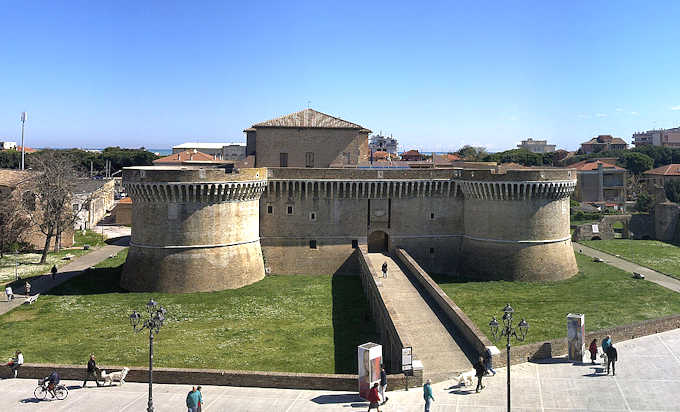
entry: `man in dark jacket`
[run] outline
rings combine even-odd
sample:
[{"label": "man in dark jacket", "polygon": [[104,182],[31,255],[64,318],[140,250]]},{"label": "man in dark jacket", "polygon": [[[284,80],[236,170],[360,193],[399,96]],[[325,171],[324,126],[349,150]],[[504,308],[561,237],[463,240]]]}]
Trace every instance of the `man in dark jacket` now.
[{"label": "man in dark jacket", "polygon": [[611,344],[608,348],[607,353],[608,362],[607,363],[607,374],[609,374],[610,368],[610,364],[611,366],[612,375],[615,376],[615,363],[617,360],[617,352],[616,348],[612,345]]},{"label": "man in dark jacket", "polygon": [[478,380],[477,386],[476,388],[476,392],[477,394],[480,390],[485,388],[482,384],[482,379],[486,371],[486,368],[484,364],[484,359],[480,356],[477,361],[473,366],[476,372],[476,376]]},{"label": "man in dark jacket", "polygon": [[387,274],[388,268],[387,262],[384,262],[382,266],[383,278],[387,278]]},{"label": "man in dark jacket", "polygon": [[98,381],[99,368],[96,365],[95,358],[94,354],[91,354],[87,366],[87,372],[85,380],[82,386],[84,388],[86,387],[86,383],[90,380],[94,381],[98,387],[102,385]]},{"label": "man in dark jacket", "polygon": [[381,367],[379,392],[382,400],[382,404],[385,404],[388,400],[385,393],[386,392],[387,382],[387,376],[384,367]]}]

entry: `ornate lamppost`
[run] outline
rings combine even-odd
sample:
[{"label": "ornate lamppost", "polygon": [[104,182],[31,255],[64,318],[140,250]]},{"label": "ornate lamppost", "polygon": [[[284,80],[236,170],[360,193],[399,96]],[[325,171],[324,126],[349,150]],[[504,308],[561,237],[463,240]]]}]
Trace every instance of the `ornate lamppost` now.
[{"label": "ornate lamppost", "polygon": [[154,412],[152,397],[152,376],[153,354],[153,343],[154,335],[159,333],[160,329],[166,319],[166,310],[152,299],[146,304],[149,317],[142,322],[140,313],[134,311],[129,317],[131,326],[135,332],[142,332],[145,328],[149,330],[149,388],[147,412]]},{"label": "ornate lamppost", "polygon": [[508,412],[511,411],[510,378],[510,337],[514,336],[517,341],[524,341],[529,327],[528,323],[522,318],[515,328],[512,324],[512,319],[514,310],[508,303],[503,310],[504,314],[502,318],[503,323],[501,326],[494,316],[489,324],[494,342],[497,341],[500,337],[505,336],[507,337],[507,343],[506,347],[507,351],[507,408]]}]

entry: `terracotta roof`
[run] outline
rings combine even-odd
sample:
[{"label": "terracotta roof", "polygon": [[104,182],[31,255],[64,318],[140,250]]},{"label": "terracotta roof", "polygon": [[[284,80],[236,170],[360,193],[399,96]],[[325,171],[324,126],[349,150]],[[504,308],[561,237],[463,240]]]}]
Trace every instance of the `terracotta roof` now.
[{"label": "terracotta roof", "polygon": [[401,156],[405,155],[409,156],[414,155],[421,155],[419,151],[414,149],[412,149],[410,150],[401,154],[403,155]]},{"label": "terracotta roof", "polygon": [[389,154],[385,151],[375,151],[377,152],[373,152],[373,158],[376,159],[383,159],[387,158]]},{"label": "terracotta roof", "polygon": [[[25,153],[33,153],[39,151],[37,150],[29,147],[25,147],[24,150]],[[16,148],[15,150],[20,152],[21,150],[22,152],[22,146],[16,146]]]},{"label": "terracotta roof", "polygon": [[220,160],[217,160],[211,155],[201,152],[193,150],[188,150],[179,153],[175,153],[168,156],[157,159],[152,162],[155,164],[179,164],[187,162],[205,162],[224,163]]},{"label": "terracotta roof", "polygon": [[600,164],[604,168],[621,170],[625,170],[625,169],[610,163],[605,162],[600,160],[585,160],[578,162],[568,166],[569,169],[574,169],[582,171],[587,171],[594,170],[598,169]]},{"label": "terracotta roof", "polygon": [[123,197],[119,202],[119,204],[132,204],[132,199],[129,197]]},{"label": "terracotta roof", "polygon": [[671,164],[652,169],[644,172],[644,174],[654,175],[673,176],[680,176],[680,164]]},{"label": "terracotta roof", "polygon": [[252,128],[262,127],[303,128],[334,128],[367,130],[362,126],[346,121],[342,119],[325,114],[312,109],[306,109],[304,110],[259,123],[253,124]]},{"label": "terracotta roof", "polygon": [[31,172],[12,169],[0,169],[0,186],[15,187],[19,184],[29,179],[31,175]]}]

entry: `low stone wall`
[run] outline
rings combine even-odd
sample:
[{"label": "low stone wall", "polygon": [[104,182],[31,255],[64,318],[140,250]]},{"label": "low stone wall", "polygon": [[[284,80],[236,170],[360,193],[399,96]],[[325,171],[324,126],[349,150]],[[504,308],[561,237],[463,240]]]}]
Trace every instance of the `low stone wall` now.
[{"label": "low stone wall", "polygon": [[[675,329],[680,327],[680,314],[676,314],[660,318],[639,322],[632,324],[596,331],[586,332],[586,347],[592,339],[597,339],[598,346],[603,338],[607,335],[611,335],[614,343]],[[511,364],[517,364],[532,360],[548,359],[552,357],[566,355],[568,352],[568,344],[566,338],[518,346],[512,346],[511,351]],[[506,354],[502,347],[501,353],[495,365],[503,366],[507,365]],[[565,319],[565,336],[566,334],[566,317]]]},{"label": "low stone wall", "polygon": [[[358,376],[351,374],[317,374],[274,372],[242,371],[227,371],[204,369],[154,368],[153,375],[153,383],[165,384],[206,385],[248,387],[254,387],[323,390],[358,392]],[[54,370],[58,371],[61,380],[74,380],[79,381],[85,378],[87,368],[83,365],[35,364],[26,363],[20,368],[18,377],[25,379],[40,379],[46,377]],[[148,383],[148,368],[132,367],[124,381]],[[403,374],[390,374],[388,378],[388,387],[392,390],[405,388],[407,377]],[[10,377],[10,370],[6,367],[0,367],[0,378],[5,379]],[[121,370],[123,366],[99,366],[108,372]],[[410,387],[416,386],[414,377],[408,377],[408,383]]]},{"label": "low stone wall", "polygon": [[[368,300],[372,316],[376,324],[380,338],[380,343],[383,347],[383,359],[386,371],[393,373],[401,373],[401,354],[404,347],[413,346],[408,343],[400,332],[399,316],[394,311],[390,302],[385,301],[377,283],[378,275],[369,265],[365,255],[366,252],[363,246],[356,249],[357,258],[361,269],[360,271],[364,292]],[[409,385],[418,386],[422,385],[422,369],[413,374],[415,375],[409,378]],[[417,354],[413,352],[413,360],[417,360]]]},{"label": "low stone wall", "polygon": [[475,349],[480,354],[484,353],[486,346],[493,346],[493,344],[452,300],[448,296],[437,284],[404,249],[396,249],[395,254],[409,271],[412,276],[418,281],[440,309],[446,316],[456,327],[471,347]]}]

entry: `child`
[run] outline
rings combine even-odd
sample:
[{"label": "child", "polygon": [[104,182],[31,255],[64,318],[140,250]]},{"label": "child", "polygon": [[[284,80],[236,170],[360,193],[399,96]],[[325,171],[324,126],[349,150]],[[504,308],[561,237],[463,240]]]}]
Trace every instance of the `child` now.
[{"label": "child", "polygon": [[591,363],[594,364],[597,356],[597,343],[596,339],[593,339],[589,347],[589,350],[591,354]]},{"label": "child", "polygon": [[378,412],[380,412],[379,406],[380,404],[380,397],[378,391],[378,387],[379,385],[377,381],[372,388],[370,390],[367,396],[367,400],[370,402],[368,412],[375,408]]}]

